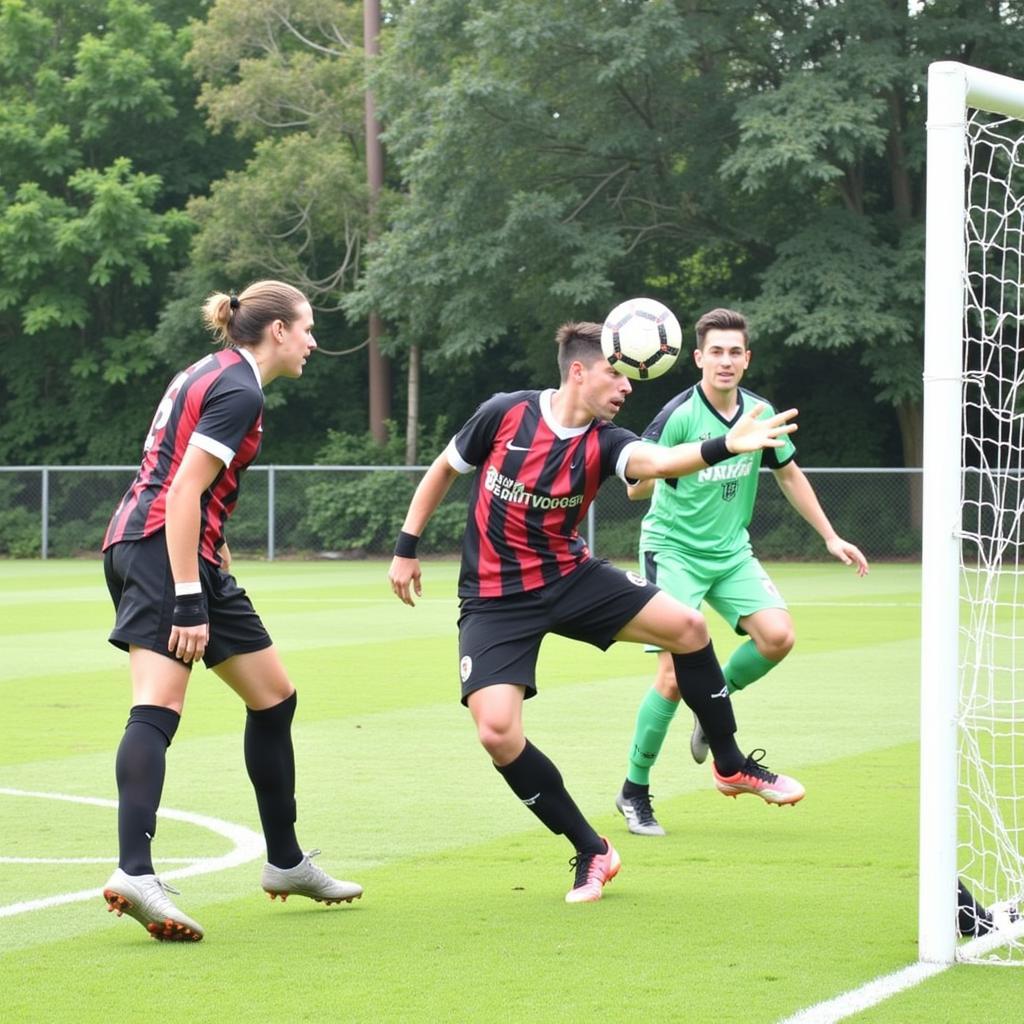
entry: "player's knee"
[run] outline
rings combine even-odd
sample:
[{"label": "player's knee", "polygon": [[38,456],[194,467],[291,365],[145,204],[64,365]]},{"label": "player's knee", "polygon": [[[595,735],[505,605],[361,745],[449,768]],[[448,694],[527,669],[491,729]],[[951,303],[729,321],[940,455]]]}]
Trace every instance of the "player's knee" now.
[{"label": "player's knee", "polygon": [[780,661],[790,653],[795,643],[795,631],[791,625],[780,625],[768,631],[758,638],[756,646],[761,655],[771,661]]},{"label": "player's knee", "polygon": [[710,636],[704,616],[700,613],[691,609],[683,609],[672,633],[670,641],[662,645],[668,651],[675,654],[690,653],[703,649],[710,641]]},{"label": "player's knee", "polygon": [[477,722],[478,738],[481,744],[496,763],[503,764],[508,762],[521,746],[518,726],[514,723],[496,719],[482,719]]}]

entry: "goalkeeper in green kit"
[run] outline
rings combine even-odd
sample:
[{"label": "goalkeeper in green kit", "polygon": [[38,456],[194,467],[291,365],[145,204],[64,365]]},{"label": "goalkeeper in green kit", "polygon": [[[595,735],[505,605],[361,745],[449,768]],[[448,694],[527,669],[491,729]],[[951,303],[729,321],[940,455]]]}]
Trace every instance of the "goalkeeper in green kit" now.
[{"label": "goalkeeper in green kit", "polygon": [[[790,651],[795,641],[794,627],[784,599],[753,554],[747,530],[752,514],[761,465],[771,469],[788,502],[819,533],[831,555],[865,575],[869,564],[859,549],[836,534],[805,475],[794,461],[795,449],[788,436],[781,447],[738,455],[684,478],[642,481],[628,487],[633,501],[654,497],[643,521],[640,543],[641,569],[647,578],[692,609],[707,601],[744,640],[723,667],[728,694],[744,688],[771,671]],[[765,399],[739,387],[751,357],[745,318],[733,310],[715,309],[702,316],[696,325],[697,345],[694,357],[702,379],[669,401],[642,435],[646,441],[669,445],[721,437],[754,402],[766,403],[764,417],[775,413]],[[615,803],[633,834],[657,836],[666,834],[652,810],[648,779],[680,701],[670,655],[659,652],[656,679],[639,707],[626,779]],[[753,751],[742,774],[722,777],[712,765],[714,784],[727,797],[752,792],[771,804],[795,804],[805,793],[796,779],[773,773],[759,760],[765,752]],[[690,752],[699,764],[705,761],[709,752],[699,720],[694,718]]]}]

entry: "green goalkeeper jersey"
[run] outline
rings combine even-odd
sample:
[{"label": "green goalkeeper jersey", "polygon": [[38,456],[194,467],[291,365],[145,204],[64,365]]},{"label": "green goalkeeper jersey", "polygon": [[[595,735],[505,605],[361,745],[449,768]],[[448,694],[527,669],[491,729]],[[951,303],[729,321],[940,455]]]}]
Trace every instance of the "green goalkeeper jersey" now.
[{"label": "green goalkeeper jersey", "polygon": [[[750,551],[748,527],[751,520],[761,466],[777,470],[795,458],[795,447],[786,435],[781,447],[740,454],[686,476],[656,481],[650,507],[642,522],[640,545],[642,551],[672,550],[703,560],[728,561]],[[712,407],[698,383],[670,400],[643,433],[643,439],[666,446],[724,436],[744,412],[759,401],[765,405],[761,419],[774,415],[775,409],[764,399],[741,388],[737,392],[738,407],[734,417],[728,421]]]}]

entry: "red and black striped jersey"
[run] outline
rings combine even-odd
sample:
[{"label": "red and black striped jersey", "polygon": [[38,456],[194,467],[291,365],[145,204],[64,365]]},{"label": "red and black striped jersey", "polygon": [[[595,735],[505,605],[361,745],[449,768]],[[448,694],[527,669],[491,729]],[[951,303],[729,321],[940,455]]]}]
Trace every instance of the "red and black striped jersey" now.
[{"label": "red and black striped jersey", "polygon": [[223,541],[224,524],[237,503],[241,473],[255,460],[261,446],[262,430],[263,392],[258,369],[250,352],[231,347],[205,357],[174,377],[159,404],[143,446],[143,459],[135,478],[115,510],[104,537],[103,550],[120,541],[137,540],[150,535],[165,526],[167,493],[189,445],[196,445],[219,459],[225,465],[202,497],[199,556],[215,565],[220,564],[218,549]]},{"label": "red and black striped jersey", "polygon": [[447,446],[446,453],[450,465],[461,474],[475,470],[469,503],[458,592],[460,596],[496,597],[533,590],[567,575],[591,557],[577,529],[602,482],[614,473],[623,478],[632,445],[642,443],[633,432],[599,419],[579,428],[565,428],[554,419],[550,403],[554,390],[496,394],[482,404]]}]

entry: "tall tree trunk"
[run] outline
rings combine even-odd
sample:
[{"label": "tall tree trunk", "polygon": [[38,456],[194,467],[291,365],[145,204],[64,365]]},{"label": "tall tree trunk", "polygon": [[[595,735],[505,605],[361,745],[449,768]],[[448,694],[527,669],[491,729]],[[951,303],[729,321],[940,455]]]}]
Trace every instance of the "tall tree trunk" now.
[{"label": "tall tree trunk", "polygon": [[889,131],[886,144],[892,194],[893,210],[899,223],[906,224],[911,220],[913,213],[913,199],[910,175],[907,166],[904,138],[905,125],[903,99],[893,90],[888,95],[887,100],[889,112]]},{"label": "tall tree trunk", "polygon": [[409,352],[409,359],[407,379],[407,408],[406,431],[405,465],[416,465],[418,453],[419,404],[420,386],[420,349],[418,345],[411,345]]},{"label": "tall tree trunk", "polygon": [[[921,403],[907,400],[896,406],[897,414],[901,435],[904,463],[907,467],[920,467],[923,462],[923,411]],[[915,529],[920,529],[922,524],[922,480],[920,474],[915,474],[910,477],[910,506],[911,522]]]},{"label": "tall tree trunk", "polygon": [[[379,342],[383,327],[377,312],[371,312],[368,319],[369,421],[370,433],[379,444],[387,440],[387,423],[391,414],[390,363],[380,352]],[[365,93],[365,124],[367,177],[369,192],[369,239],[374,236],[377,204],[383,184],[383,149],[380,141],[374,94],[368,87]],[[364,51],[367,58],[379,56],[380,0],[364,0]]]}]

